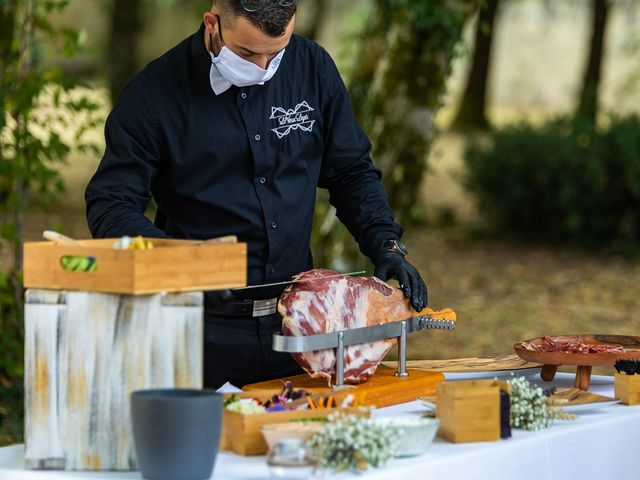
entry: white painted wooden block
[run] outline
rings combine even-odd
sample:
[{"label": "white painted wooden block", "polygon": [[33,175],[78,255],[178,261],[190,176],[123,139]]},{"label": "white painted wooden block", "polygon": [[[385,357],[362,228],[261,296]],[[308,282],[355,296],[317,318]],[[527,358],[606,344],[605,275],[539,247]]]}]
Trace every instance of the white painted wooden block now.
[{"label": "white painted wooden block", "polygon": [[25,463],[28,468],[40,469],[93,470],[137,470],[130,420],[129,393],[134,390],[148,388],[202,388],[203,301],[201,292],[133,296],[98,293],[46,290],[27,290],[25,306]]}]

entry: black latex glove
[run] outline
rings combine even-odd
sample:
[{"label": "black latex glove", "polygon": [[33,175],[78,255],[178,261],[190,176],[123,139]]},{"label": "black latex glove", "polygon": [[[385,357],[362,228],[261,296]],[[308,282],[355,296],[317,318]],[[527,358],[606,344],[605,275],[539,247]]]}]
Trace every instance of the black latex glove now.
[{"label": "black latex glove", "polygon": [[224,290],[206,291],[205,294],[205,304],[207,308],[212,309],[221,309],[228,303],[235,300],[235,295],[233,291],[229,289],[222,289]]},{"label": "black latex glove", "polygon": [[420,311],[428,305],[428,295],[427,288],[419,273],[401,254],[390,252],[380,256],[375,263],[375,267],[374,276],[384,281],[393,278],[397,279],[401,288],[415,310]]}]

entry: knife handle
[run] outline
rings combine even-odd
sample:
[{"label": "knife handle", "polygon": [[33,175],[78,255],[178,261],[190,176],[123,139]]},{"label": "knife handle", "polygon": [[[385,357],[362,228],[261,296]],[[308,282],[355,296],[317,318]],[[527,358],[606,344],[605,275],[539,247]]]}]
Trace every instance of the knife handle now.
[{"label": "knife handle", "polygon": [[440,320],[457,321],[457,315],[455,311],[450,308],[446,308],[439,310],[435,311],[432,309],[427,307],[411,316],[414,317],[427,316],[434,320]]}]

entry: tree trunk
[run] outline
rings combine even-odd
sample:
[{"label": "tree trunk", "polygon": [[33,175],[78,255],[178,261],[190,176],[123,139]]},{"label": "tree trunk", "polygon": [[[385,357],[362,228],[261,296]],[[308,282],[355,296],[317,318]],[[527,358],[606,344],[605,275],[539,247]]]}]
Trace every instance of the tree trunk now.
[{"label": "tree trunk", "polygon": [[8,64],[7,60],[12,54],[12,43],[15,25],[16,13],[16,0],[8,0],[0,2],[0,62],[2,62],[3,69],[0,72],[1,76],[4,72],[4,67]]},{"label": "tree trunk", "polygon": [[601,70],[604,54],[604,43],[609,10],[610,9],[609,0],[593,0],[592,9],[593,13],[592,22],[592,30],[589,56],[583,78],[580,96],[578,106],[576,112],[576,118],[585,120],[595,124],[598,110],[598,105],[599,89],[601,77]]},{"label": "tree trunk", "polygon": [[488,129],[490,125],[486,115],[487,80],[490,66],[492,41],[499,0],[488,0],[480,10],[475,33],[475,43],[472,64],[460,107],[451,127],[459,130],[472,129]]},{"label": "tree trunk", "polygon": [[106,54],[109,67],[108,80],[112,102],[115,102],[121,91],[137,70],[137,57],[139,40],[143,25],[143,0],[113,0],[111,7],[111,20],[108,47]]},{"label": "tree trunk", "polygon": [[301,29],[299,33],[303,36],[312,40],[317,41],[318,35],[327,17],[328,4],[328,0],[307,0],[307,4],[312,5],[311,9],[306,11],[306,15],[311,17],[309,21],[305,21],[306,28]]},{"label": "tree trunk", "polygon": [[[16,233],[16,241],[14,245],[14,262],[12,274],[12,280],[18,313],[18,318],[22,320],[22,315],[24,291],[21,279],[23,263],[23,251],[25,216],[29,186],[24,176],[18,174],[14,179],[15,204],[14,209],[14,217]],[[37,0],[28,0],[25,9],[25,17],[20,34],[19,53],[19,78],[28,76],[34,67],[34,54],[36,21],[35,17]],[[33,170],[30,161],[31,157],[26,144],[19,142],[16,146],[16,153],[15,160],[21,159],[22,167],[27,172]],[[21,132],[18,138],[23,138],[23,143],[28,136],[28,129],[29,119],[28,115],[18,111],[15,116],[16,126]]]},{"label": "tree trunk", "polygon": [[[398,221],[407,226],[419,219],[421,214],[418,199],[419,190],[427,167],[426,158],[433,139],[433,117],[441,103],[446,81],[450,74],[452,61],[462,36],[462,30],[467,20],[477,7],[477,1],[433,0],[425,3],[412,0],[376,0],[371,16],[360,41],[360,50],[349,83],[349,88],[353,109],[360,124],[373,144],[372,157],[377,167],[382,170],[385,189]],[[365,260],[357,257],[357,247],[346,230],[335,221],[334,212],[327,205],[324,193],[317,209],[314,234],[314,256],[319,265],[336,268],[360,268]]]},{"label": "tree trunk", "polygon": [[[17,0],[7,0],[5,1],[0,1],[0,108],[0,132],[4,129],[6,122],[6,109],[5,100],[8,86],[6,80],[6,74],[8,66],[14,62],[12,45],[15,28],[17,5]],[[2,151],[0,148],[0,163],[3,158]]]}]

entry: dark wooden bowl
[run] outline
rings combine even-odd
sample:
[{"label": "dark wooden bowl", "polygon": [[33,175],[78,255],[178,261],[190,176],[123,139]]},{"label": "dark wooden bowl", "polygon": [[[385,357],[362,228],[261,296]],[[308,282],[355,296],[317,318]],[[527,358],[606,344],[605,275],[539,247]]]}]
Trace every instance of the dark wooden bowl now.
[{"label": "dark wooden bowl", "polygon": [[541,378],[546,381],[552,381],[559,365],[577,365],[575,387],[586,391],[589,385],[592,366],[603,365],[612,365],[617,359],[640,359],[640,337],[634,336],[594,334],[574,335],[550,336],[556,340],[577,341],[583,343],[595,345],[608,344],[622,346],[626,351],[618,352],[576,353],[532,351],[525,349],[524,344],[544,345],[544,336],[516,343],[514,349],[517,355],[530,362],[540,363],[544,365],[541,372]]},{"label": "dark wooden bowl", "polygon": [[514,344],[515,353],[528,362],[541,363],[547,365],[581,365],[585,366],[612,365],[615,360],[626,358],[640,359],[640,337],[616,335],[565,335],[550,337],[557,340],[577,341],[593,345],[608,344],[621,346],[627,351],[623,352],[572,353],[558,352],[539,352],[526,350],[523,345],[527,344],[540,345],[544,343],[544,337],[535,338]]}]

